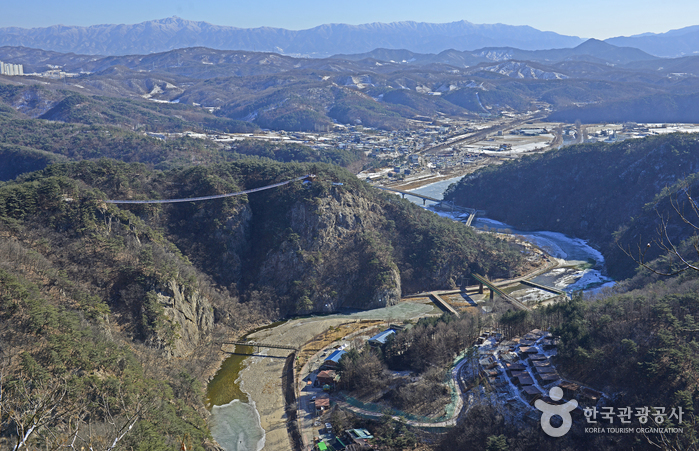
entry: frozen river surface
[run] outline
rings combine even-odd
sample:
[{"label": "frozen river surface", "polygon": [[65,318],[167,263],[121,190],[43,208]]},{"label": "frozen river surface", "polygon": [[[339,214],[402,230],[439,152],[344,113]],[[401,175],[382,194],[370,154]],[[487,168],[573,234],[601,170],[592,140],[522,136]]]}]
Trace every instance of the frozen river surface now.
[{"label": "frozen river surface", "polygon": [[[528,232],[520,231],[504,223],[483,217],[476,217],[473,226],[480,229],[486,228],[492,230],[520,235],[545,251],[550,255],[560,260],[560,267],[533,279],[534,282],[554,287],[569,293],[580,290],[593,290],[605,286],[613,285],[613,281],[605,275],[604,258],[600,252],[588,245],[587,241],[577,238],[572,238],[560,233],[548,231],[542,231]],[[461,177],[457,177],[424,186],[410,191],[415,193],[441,199],[444,191],[450,184],[458,182]],[[422,206],[422,199],[406,196],[409,200]],[[457,219],[450,214],[439,212],[440,215]]]}]

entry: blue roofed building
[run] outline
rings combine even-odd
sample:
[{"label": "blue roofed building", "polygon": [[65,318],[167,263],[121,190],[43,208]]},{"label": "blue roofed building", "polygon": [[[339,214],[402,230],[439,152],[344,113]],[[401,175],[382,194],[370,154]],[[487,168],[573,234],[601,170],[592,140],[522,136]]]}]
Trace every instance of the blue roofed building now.
[{"label": "blue roofed building", "polygon": [[322,367],[326,368],[335,369],[339,366],[339,362],[341,358],[347,352],[343,350],[337,349],[328,356],[323,363]]},{"label": "blue roofed building", "polygon": [[387,329],[387,330],[380,333],[372,337],[368,340],[369,344],[370,344],[374,346],[379,346],[385,344],[388,338],[393,334],[395,334],[395,330],[391,329]]}]

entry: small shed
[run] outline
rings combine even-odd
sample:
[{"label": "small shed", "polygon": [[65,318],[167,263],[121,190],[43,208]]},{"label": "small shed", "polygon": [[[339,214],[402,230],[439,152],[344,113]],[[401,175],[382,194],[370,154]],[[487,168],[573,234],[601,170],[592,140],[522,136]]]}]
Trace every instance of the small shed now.
[{"label": "small shed", "polygon": [[362,428],[358,429],[354,429],[346,430],[347,437],[352,441],[361,446],[369,445],[368,440],[373,438],[373,436],[367,429]]},{"label": "small shed", "polygon": [[557,386],[562,389],[564,398],[569,400],[577,397],[580,388],[579,385],[572,382],[567,381],[563,381]]},{"label": "small shed", "polygon": [[542,346],[544,350],[549,350],[554,348],[557,346],[555,340],[551,339],[542,339],[540,343]]},{"label": "small shed", "polygon": [[519,356],[514,352],[508,352],[510,351],[506,352],[502,352],[500,355],[500,359],[507,362],[513,362],[517,360],[519,360]]},{"label": "small shed", "polygon": [[492,369],[484,370],[484,372],[486,376],[494,378],[498,376],[499,372],[499,370],[495,368],[496,369]]},{"label": "small shed", "polygon": [[538,361],[547,361],[548,358],[544,355],[540,354],[528,354],[527,357],[529,360],[533,362]]},{"label": "small shed", "polygon": [[537,379],[539,379],[540,380],[542,384],[547,384],[551,383],[556,382],[561,379],[559,377],[556,373],[547,373],[543,374],[537,374]]},{"label": "small shed", "polygon": [[520,385],[525,386],[534,384],[534,380],[528,375],[521,375],[517,377],[517,381],[516,385]]},{"label": "small shed", "polygon": [[484,368],[486,369],[490,369],[496,366],[497,364],[493,356],[489,356],[479,360],[479,364]]},{"label": "small shed", "polygon": [[514,373],[524,372],[526,368],[524,365],[517,363],[515,364],[506,364],[506,368],[507,374],[511,377],[516,377]]},{"label": "small shed", "polygon": [[540,398],[543,394],[538,388],[532,385],[522,386],[522,392],[526,400],[530,402],[531,405],[535,400]]},{"label": "small shed", "polygon": [[327,397],[320,397],[315,400],[315,405],[316,413],[320,413],[330,408],[330,399]]}]

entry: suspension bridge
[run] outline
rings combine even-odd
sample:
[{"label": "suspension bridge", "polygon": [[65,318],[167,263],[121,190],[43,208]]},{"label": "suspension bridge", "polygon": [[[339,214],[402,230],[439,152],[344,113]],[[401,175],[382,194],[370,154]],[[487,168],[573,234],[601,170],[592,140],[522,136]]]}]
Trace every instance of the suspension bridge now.
[{"label": "suspension bridge", "polygon": [[170,199],[137,200],[105,200],[102,202],[113,204],[160,204],[173,203],[190,202],[203,201],[238,196],[270,189],[286,185],[298,181],[304,180],[309,181],[314,179],[316,175],[308,174],[293,179],[265,186],[237,192],[215,195],[188,198]]}]

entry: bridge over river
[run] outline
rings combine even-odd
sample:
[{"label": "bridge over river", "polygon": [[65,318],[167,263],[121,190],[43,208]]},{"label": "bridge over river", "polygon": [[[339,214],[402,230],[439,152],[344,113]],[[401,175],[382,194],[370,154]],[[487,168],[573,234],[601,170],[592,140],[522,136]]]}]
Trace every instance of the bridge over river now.
[{"label": "bridge over river", "polygon": [[265,348],[282,349],[292,351],[298,351],[298,347],[288,346],[289,345],[270,344],[248,341],[234,341],[230,342],[221,342],[222,345],[232,345],[249,346],[257,349],[257,352],[259,352],[260,348]]},{"label": "bridge over river", "polygon": [[423,200],[423,205],[425,205],[427,201],[435,202],[452,211],[457,211],[467,213],[469,214],[468,220],[464,222],[470,227],[475,217],[479,212],[483,215],[483,212],[472,208],[455,205],[453,202],[446,201],[429,196],[409,191],[400,190],[398,189],[380,186],[376,186],[378,189],[399,194],[404,198],[407,196],[412,196]]},{"label": "bridge over river", "polygon": [[502,298],[514,306],[517,310],[524,310],[531,311],[532,309],[513,297],[508,295],[499,288],[492,282],[483,276],[482,276],[473,272],[472,276],[479,282],[479,293],[483,293],[485,285],[490,289],[490,297],[491,301],[494,297],[494,294],[498,294]]},{"label": "bridge over river", "polygon": [[[515,309],[531,311],[533,309],[514,297],[504,292],[503,289],[519,284],[525,285],[536,288],[543,291],[547,291],[556,295],[552,298],[547,299],[547,301],[555,300],[561,298],[567,298],[568,294],[559,289],[530,281],[534,278],[557,267],[558,263],[550,262],[549,264],[530,273],[520,277],[506,280],[492,281],[483,276],[475,273],[471,274],[478,284],[469,288],[464,286],[460,289],[435,291],[414,294],[405,296],[406,299],[413,298],[428,298],[441,309],[447,312],[454,314],[458,317],[459,313],[449,301],[449,296],[460,294],[467,297],[466,293],[470,290],[477,290],[478,294],[483,294],[486,287],[489,291],[489,297],[492,302],[496,294],[502,299],[512,305]],[[476,305],[472,299],[470,301],[474,307]]]}]

